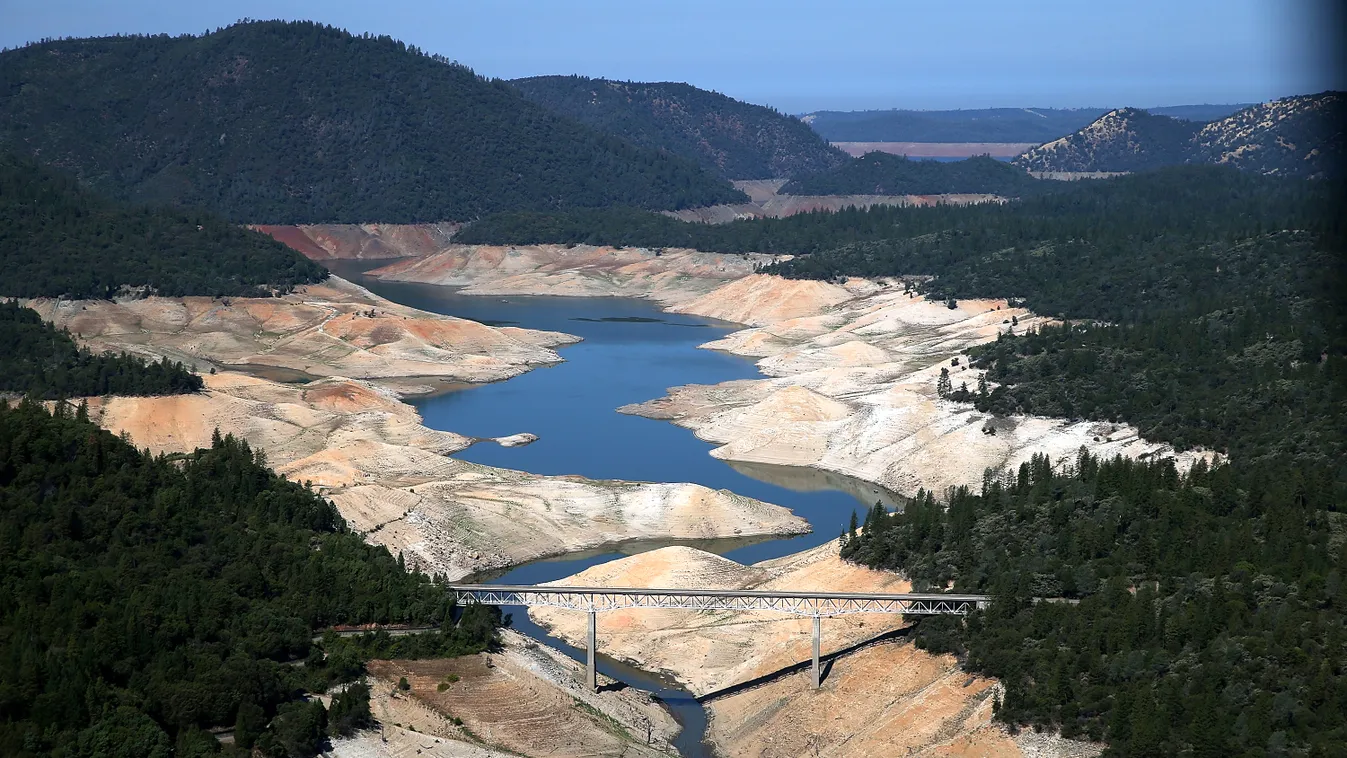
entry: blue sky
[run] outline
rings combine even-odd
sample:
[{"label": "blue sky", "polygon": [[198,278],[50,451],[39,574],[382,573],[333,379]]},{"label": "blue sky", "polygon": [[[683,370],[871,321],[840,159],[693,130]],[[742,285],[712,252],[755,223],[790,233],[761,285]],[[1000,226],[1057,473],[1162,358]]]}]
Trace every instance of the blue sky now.
[{"label": "blue sky", "polygon": [[355,31],[387,34],[467,64],[483,75],[507,78],[557,72],[636,80],[678,80],[796,113],[819,109],[1134,106],[1253,101],[1343,86],[1328,76],[1326,28],[1308,0],[1043,0],[1025,3],[1008,0],[841,0],[802,2],[791,0],[575,0],[551,2],[540,0],[289,0],[282,2],[191,0],[0,0],[0,46],[12,47],[45,37],[143,33],[200,33],[245,18],[314,19]]}]

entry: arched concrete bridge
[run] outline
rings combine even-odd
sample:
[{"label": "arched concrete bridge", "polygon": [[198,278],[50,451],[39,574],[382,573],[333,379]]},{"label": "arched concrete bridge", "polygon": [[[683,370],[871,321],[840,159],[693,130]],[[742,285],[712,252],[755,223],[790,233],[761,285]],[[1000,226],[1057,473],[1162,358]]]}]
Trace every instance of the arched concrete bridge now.
[{"label": "arched concrete bridge", "polygon": [[984,608],[991,600],[990,596],[976,595],[903,593],[784,592],[753,590],[710,590],[514,585],[473,585],[449,585],[461,597],[489,605],[545,606],[588,612],[587,681],[591,688],[597,688],[595,661],[597,613],[628,608],[752,611],[773,611],[813,618],[813,685],[818,689],[820,682],[821,617],[861,613],[893,613],[907,615],[965,615],[975,609]]}]

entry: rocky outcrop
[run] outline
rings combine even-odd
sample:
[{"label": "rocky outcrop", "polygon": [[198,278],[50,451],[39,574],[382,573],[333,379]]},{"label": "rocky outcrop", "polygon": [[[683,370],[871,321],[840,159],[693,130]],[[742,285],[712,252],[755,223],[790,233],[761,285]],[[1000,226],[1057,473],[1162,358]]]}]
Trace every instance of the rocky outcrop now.
[{"label": "rocky outcrop", "polygon": [[321,285],[309,285],[280,298],[153,297],[135,300],[101,301],[36,300],[27,303],[46,319],[74,333],[91,349],[123,351],[181,361],[200,370],[231,368],[256,371],[280,369],[290,372],[289,378],[336,376],[369,379],[418,377],[471,382],[495,381],[562,360],[551,348],[579,341],[570,335],[508,327],[496,328],[468,320],[434,314],[392,303],[336,276]]},{"label": "rocky outcrop", "polygon": [[942,493],[950,486],[980,486],[985,471],[1012,471],[1036,453],[1072,460],[1082,447],[1106,458],[1118,454],[1134,457],[1173,456],[1186,467],[1201,453],[1176,453],[1166,445],[1143,440],[1136,429],[1123,424],[1077,422],[1033,416],[995,417],[938,397],[935,387],[942,367],[949,370],[954,386],[976,386],[979,372],[969,367],[961,352],[1011,329],[1032,329],[1046,320],[1001,301],[967,299],[952,309],[905,292],[899,286],[853,280],[844,286],[761,275],[740,280],[676,309],[730,320],[750,314],[761,324],[702,346],[758,358],[759,369],[770,378],[672,388],[666,397],[619,409],[623,412],[672,421],[721,446],[711,454],[729,461],[810,467],[843,474],[910,495],[920,488]]}]

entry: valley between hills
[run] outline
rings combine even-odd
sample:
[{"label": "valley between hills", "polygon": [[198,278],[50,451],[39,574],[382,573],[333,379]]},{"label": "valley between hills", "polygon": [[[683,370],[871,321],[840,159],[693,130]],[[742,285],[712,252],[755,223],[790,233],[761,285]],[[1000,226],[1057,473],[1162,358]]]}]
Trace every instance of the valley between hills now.
[{"label": "valley between hills", "polygon": [[[98,400],[90,408],[101,425],[157,452],[183,452],[205,444],[216,427],[265,450],[279,473],[321,487],[353,528],[423,571],[451,579],[623,541],[784,535],[807,529],[807,523],[774,505],[690,484],[649,484],[539,476],[458,461],[449,456],[475,440],[426,427],[400,396],[455,382],[498,381],[565,358],[552,350],[574,340],[563,334],[477,324],[406,308],[335,277],[276,301],[150,298],[126,303],[32,302],[33,307],[101,349],[164,355],[216,369],[199,395]],[[763,379],[669,389],[669,396],[619,410],[674,422],[717,444],[715,458],[840,473],[906,495],[981,483],[984,470],[1012,471],[1034,453],[1073,457],[1082,447],[1102,456],[1173,457],[1185,468],[1204,455],[1146,441],[1128,426],[1031,417],[996,418],[935,396],[935,376],[972,346],[993,339],[1014,320],[1025,330],[1044,320],[1002,301],[963,301],[954,309],[925,300],[888,281],[851,280],[843,285],[754,274],[771,256],[729,256],[684,251],[551,246],[509,247],[448,245],[427,253],[436,230],[383,226],[374,242],[344,229],[305,228],[331,258],[357,259],[380,246],[389,252],[421,251],[368,273],[380,279],[450,285],[477,296],[538,295],[643,297],[671,311],[737,322],[746,327],[704,347],[755,358]],[[1075,742],[1045,743],[1043,736],[1012,738],[990,720],[994,679],[965,684],[952,657],[925,654],[899,639],[839,660],[824,690],[813,694],[796,676],[712,703],[710,738],[728,755],[793,754],[803,743],[760,751],[816,698],[842,698],[862,680],[896,696],[858,719],[872,725],[864,751],[916,750],[965,755],[1022,751],[1034,755],[1086,755],[1094,750]],[[802,622],[773,618],[640,614],[603,621],[601,650],[672,677],[699,693],[724,688],[808,657]],[[904,591],[893,576],[841,563],[835,542],[775,562],[747,567],[692,548],[663,548],[582,572],[566,582],[630,586],[763,587]],[[838,649],[904,626],[895,616],[828,622],[828,644]],[[406,716],[407,706],[387,701],[399,720],[435,734],[446,740],[463,739],[457,726]],[[539,613],[538,620],[576,643],[575,626],[561,613]],[[557,687],[557,673],[538,681],[514,670],[512,687]],[[260,366],[303,372],[277,383]],[[520,745],[497,724],[495,745]],[[462,717],[476,735],[488,716]],[[524,643],[512,638],[508,655],[523,655]],[[266,229],[281,240],[300,231]],[[406,671],[424,678],[420,665],[408,661]],[[834,740],[823,727],[810,740]],[[352,745],[337,754],[367,755]]]}]

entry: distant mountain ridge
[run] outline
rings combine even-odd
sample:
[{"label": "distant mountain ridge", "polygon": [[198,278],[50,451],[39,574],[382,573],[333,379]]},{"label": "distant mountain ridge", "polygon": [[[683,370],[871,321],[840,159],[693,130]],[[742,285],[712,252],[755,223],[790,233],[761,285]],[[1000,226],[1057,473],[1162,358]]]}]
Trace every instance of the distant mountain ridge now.
[{"label": "distant mountain ridge", "polygon": [[684,83],[664,82],[650,83],[617,81],[576,76],[539,76],[510,81],[526,98],[558,114],[643,147],[664,150],[694,161],[725,179],[739,180],[787,177],[832,169],[848,160],[846,155],[828,144],[801,121],[763,106],[746,103]]},{"label": "distant mountain ridge", "polygon": [[0,54],[0,147],[28,154],[72,172],[97,189],[125,200],[206,207],[242,223],[463,221],[498,210],[594,207],[622,204],[663,210],[742,200],[742,194],[683,158],[627,143],[535,106],[506,84],[484,80],[470,70],[387,37],[359,36],[312,22],[250,22],[201,36],[115,37],[44,42]]},{"label": "distant mountain ridge", "polygon": [[1340,172],[1344,145],[1343,120],[1345,104],[1343,93],[1331,92],[1285,98],[1245,108],[1227,117],[1201,125],[1131,108],[1112,111],[1072,134],[1031,149],[1014,160],[1015,164],[1031,171],[1136,171],[1186,163],[1226,164],[1257,173],[1315,177]]},{"label": "distant mountain ridge", "polygon": [[[1106,108],[1057,109],[1051,108],[991,108],[962,110],[888,110],[847,112],[820,111],[800,117],[829,142],[1044,143],[1074,132],[1109,112]],[[1166,115],[1179,119],[1203,122],[1223,118],[1248,105],[1204,105],[1162,106],[1150,109],[1150,113]]]}]

